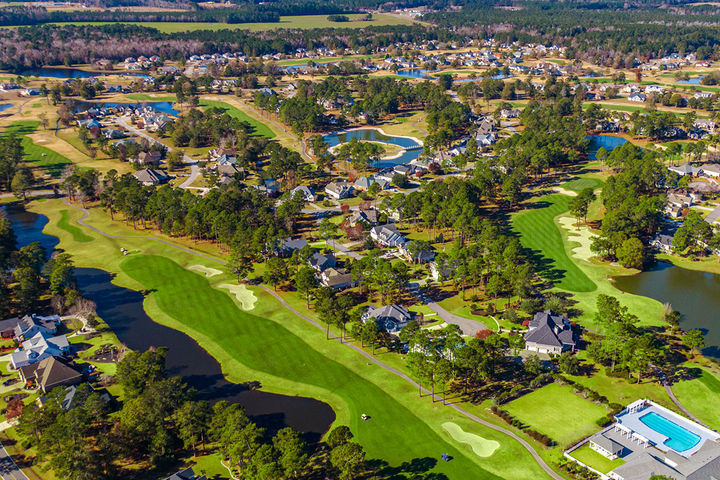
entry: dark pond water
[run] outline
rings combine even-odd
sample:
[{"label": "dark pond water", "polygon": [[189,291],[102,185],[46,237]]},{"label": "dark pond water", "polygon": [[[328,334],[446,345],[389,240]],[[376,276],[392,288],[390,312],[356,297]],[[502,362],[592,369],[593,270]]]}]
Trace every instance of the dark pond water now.
[{"label": "dark pond water", "polygon": [[[305,433],[309,441],[317,441],[336,418],[334,412],[329,405],[311,398],[281,395],[251,389],[247,386],[230,383],[223,376],[220,364],[195,341],[184,333],[155,323],[143,310],[143,293],[113,285],[110,273],[96,269],[80,268],[75,270],[79,288],[84,296],[96,302],[98,315],[107,322],[123,344],[134,350],[143,351],[151,347],[168,347],[167,366],[170,374],[180,376],[199,391],[198,397],[213,401],[225,400],[240,403],[255,422],[273,431],[288,426]],[[39,240],[48,253],[58,244],[58,238],[43,234],[42,230],[47,223],[47,217],[28,212],[18,206],[3,207],[13,225],[20,246]]]},{"label": "dark pond water", "polygon": [[[21,73],[22,76],[33,76],[57,78],[70,79],[80,78],[81,79],[107,75],[107,72],[94,72],[73,68],[35,68],[26,70]],[[140,77],[149,77],[146,74],[133,72],[113,72],[113,73],[125,76]]]},{"label": "dark pond water", "polygon": [[597,151],[603,146],[609,154],[614,148],[622,145],[628,141],[624,138],[608,135],[593,135],[587,137],[590,141],[588,152],[589,158],[595,160]]},{"label": "dark pond water", "polygon": [[373,129],[366,128],[364,129],[358,129],[345,132],[328,134],[324,136],[324,140],[332,147],[348,142],[353,139],[390,144],[399,146],[409,150],[404,151],[399,157],[387,160],[383,160],[375,162],[374,166],[382,168],[409,163],[411,161],[418,158],[423,152],[422,146],[416,141],[410,138],[384,135],[380,131]]},{"label": "dark pond water", "polygon": [[428,70],[422,69],[400,69],[395,73],[399,76],[408,78],[423,79],[432,79],[435,77],[428,75]]},{"label": "dark pond water", "polygon": [[720,308],[720,276],[709,273],[684,269],[665,262],[659,262],[654,269],[630,276],[615,277],[612,282],[622,291],[652,298],[662,303],[670,303],[674,309],[680,311],[682,315],[681,326],[685,331],[696,328],[702,330],[705,335],[706,348],[702,351],[706,355],[720,358]]}]

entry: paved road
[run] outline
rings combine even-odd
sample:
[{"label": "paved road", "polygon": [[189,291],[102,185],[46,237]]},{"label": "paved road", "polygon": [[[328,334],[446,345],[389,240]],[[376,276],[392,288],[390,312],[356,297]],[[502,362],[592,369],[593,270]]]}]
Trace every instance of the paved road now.
[{"label": "paved road", "polygon": [[[40,197],[49,195],[53,195],[55,192],[50,189],[42,189],[40,190],[34,190],[26,193],[28,197]],[[4,193],[0,194],[0,198],[10,198],[16,196],[12,193]]]},{"label": "paved road", "polygon": [[446,323],[458,325],[464,335],[471,336],[475,336],[478,332],[489,329],[483,322],[456,315],[448,311],[419,290],[416,286],[409,286],[408,291],[421,301],[446,322]]},{"label": "paved road", "polygon": [[[532,456],[541,468],[551,477],[556,480],[566,480],[558,474],[545,462],[528,442],[512,431],[484,420],[477,416],[454,404],[449,404],[448,406],[466,417],[486,427],[510,437],[522,445]],[[89,214],[88,210],[74,205],[63,198],[63,202],[67,205],[83,212],[83,216],[78,219],[78,223],[107,238],[120,239],[140,239],[156,241],[185,252],[225,265],[225,261],[152,236],[120,236],[106,233],[97,228],[87,224],[84,220]],[[418,384],[404,373],[380,361],[355,345],[346,343],[347,346],[382,368],[401,378],[426,394],[432,393]],[[287,309],[302,319],[308,322],[324,332],[325,327],[291,307],[288,303],[273,291],[264,285],[259,285],[262,289],[274,297]],[[26,480],[19,476],[18,480]],[[332,338],[339,339],[333,334]]]},{"label": "paved road", "polygon": [[18,467],[5,449],[5,447],[0,444],[0,477],[4,480],[30,480]]},{"label": "paved road", "polygon": [[720,219],[720,206],[719,204],[716,208],[711,211],[705,219],[706,223],[713,224],[719,217]]}]

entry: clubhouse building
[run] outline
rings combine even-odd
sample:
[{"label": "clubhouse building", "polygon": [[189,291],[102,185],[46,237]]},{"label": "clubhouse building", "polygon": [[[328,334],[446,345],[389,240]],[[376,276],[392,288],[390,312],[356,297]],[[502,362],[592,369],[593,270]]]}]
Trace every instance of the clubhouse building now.
[{"label": "clubhouse building", "polygon": [[[641,399],[632,403],[615,416],[615,423],[567,450],[565,456],[583,465],[596,473],[603,479],[622,480],[649,480],[652,475],[664,476],[676,480],[720,480],[720,434],[682,416],[649,400]],[[601,472],[579,461],[572,456],[572,452],[585,445],[610,460],[617,461],[614,469],[608,472]]]}]

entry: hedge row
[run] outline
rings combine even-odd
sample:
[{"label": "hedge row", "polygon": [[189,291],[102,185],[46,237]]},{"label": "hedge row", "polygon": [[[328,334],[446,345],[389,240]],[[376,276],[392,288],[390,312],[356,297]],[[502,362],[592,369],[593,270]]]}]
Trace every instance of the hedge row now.
[{"label": "hedge row", "polygon": [[[493,405],[490,410],[507,423],[519,429],[523,429],[525,425],[518,419],[514,417],[508,412],[494,405]],[[556,445],[556,442],[546,435],[529,428],[523,430],[527,435],[548,447]]]}]

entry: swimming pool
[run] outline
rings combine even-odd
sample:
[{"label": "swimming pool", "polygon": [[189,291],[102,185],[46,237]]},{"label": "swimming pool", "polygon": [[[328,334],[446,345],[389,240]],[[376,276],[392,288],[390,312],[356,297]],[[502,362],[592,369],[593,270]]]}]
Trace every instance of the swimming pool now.
[{"label": "swimming pool", "polygon": [[698,444],[702,440],[700,436],[684,428],[661,415],[655,412],[649,412],[638,419],[645,425],[651,429],[669,438],[663,442],[666,446],[680,453],[689,450]]}]

